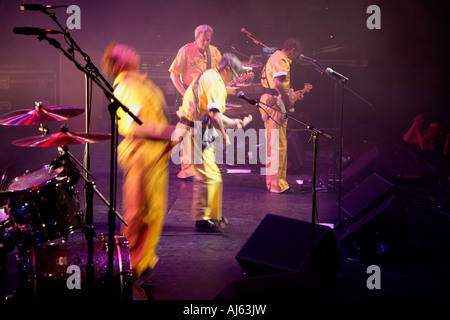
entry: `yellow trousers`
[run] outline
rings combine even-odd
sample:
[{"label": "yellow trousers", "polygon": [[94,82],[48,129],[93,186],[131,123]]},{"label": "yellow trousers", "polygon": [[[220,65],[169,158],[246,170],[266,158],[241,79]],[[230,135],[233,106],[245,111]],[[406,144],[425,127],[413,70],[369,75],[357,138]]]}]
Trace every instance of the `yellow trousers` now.
[{"label": "yellow trousers", "polygon": [[156,252],[165,218],[167,202],[168,178],[166,165],[166,160],[162,160],[156,163],[145,164],[145,155],[135,154],[130,160],[134,165],[124,168],[123,185],[123,202],[124,218],[129,226],[122,226],[122,231],[125,235],[129,243],[130,256],[134,274],[137,278],[148,268],[154,268],[158,260]]},{"label": "yellow trousers", "polygon": [[178,178],[183,178],[183,179],[187,178],[192,177],[195,175],[195,169],[194,165],[190,162],[191,155],[190,154],[190,150],[184,150],[181,143],[180,148],[181,169],[180,171],[177,175]]},{"label": "yellow trousers", "polygon": [[[213,144],[204,150],[202,150],[201,139],[194,138],[193,133],[194,129],[178,122],[176,130],[184,129],[182,145],[185,157],[183,161],[189,162],[189,165],[193,167],[194,171],[192,210],[192,219],[197,220],[222,219],[222,198],[223,186],[221,173],[215,161],[215,145]],[[201,134],[201,131],[196,134]]]},{"label": "yellow trousers", "polygon": [[[267,114],[261,110],[261,115],[263,116],[264,124],[266,130],[265,134],[266,140],[266,184],[267,188],[270,192],[279,193],[286,191],[290,187],[286,180],[287,166],[287,135],[286,128],[289,120],[282,119],[279,113],[271,109],[266,107]],[[260,100],[264,103],[268,103],[272,96],[268,94],[263,94]],[[275,159],[276,156],[279,163],[275,164],[270,160]],[[278,130],[278,138],[277,140],[273,130]]]}]

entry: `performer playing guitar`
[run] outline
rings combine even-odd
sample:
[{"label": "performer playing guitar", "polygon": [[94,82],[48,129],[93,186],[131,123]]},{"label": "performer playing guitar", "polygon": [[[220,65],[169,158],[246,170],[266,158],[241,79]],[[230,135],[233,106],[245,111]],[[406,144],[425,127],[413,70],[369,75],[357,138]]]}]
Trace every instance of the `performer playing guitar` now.
[{"label": "performer playing guitar", "polygon": [[[294,94],[290,98],[289,93],[291,88],[290,75],[290,66],[292,62],[298,58],[302,50],[302,45],[299,39],[289,38],[284,41],[281,49],[274,52],[269,58],[265,66],[261,76],[261,83],[265,91],[260,100],[265,105],[277,104],[273,102],[279,100],[280,105],[276,108],[272,108],[265,106],[259,109],[263,118],[266,136],[266,186],[268,191],[275,193],[281,193],[293,191],[286,180],[287,162],[287,132],[286,134],[287,121],[283,115],[278,111],[286,112],[284,110],[293,108],[294,104],[294,99],[303,99],[303,94],[312,89],[310,85],[306,85],[303,90]],[[273,99],[276,95],[280,99]]]}]

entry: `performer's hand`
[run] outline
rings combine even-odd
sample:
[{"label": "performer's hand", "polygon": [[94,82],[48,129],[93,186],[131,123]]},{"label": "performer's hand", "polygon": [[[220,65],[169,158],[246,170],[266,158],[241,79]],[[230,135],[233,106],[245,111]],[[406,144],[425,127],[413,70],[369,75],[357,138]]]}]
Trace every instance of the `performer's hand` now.
[{"label": "performer's hand", "polygon": [[233,125],[237,127],[235,128],[242,128],[243,126],[243,120],[239,119],[232,119],[234,120],[234,124]]},{"label": "performer's hand", "polygon": [[285,106],[286,110],[288,110],[294,107],[294,103],[295,104],[292,98],[289,97],[287,102],[286,100],[285,102]]},{"label": "performer's hand", "polygon": [[300,100],[304,99],[304,97],[303,90],[299,90],[295,92],[294,95],[296,98],[298,95],[298,98],[296,99]]},{"label": "performer's hand", "polygon": [[415,116],[414,120],[413,125],[420,127],[422,126],[425,120],[425,118],[423,114],[419,114]]}]

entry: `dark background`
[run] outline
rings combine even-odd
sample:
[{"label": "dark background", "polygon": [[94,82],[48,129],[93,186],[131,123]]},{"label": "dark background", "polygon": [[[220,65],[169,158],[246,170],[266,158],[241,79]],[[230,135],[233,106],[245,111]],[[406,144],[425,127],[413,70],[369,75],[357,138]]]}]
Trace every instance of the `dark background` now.
[{"label": "dark background", "polygon": [[[167,94],[168,105],[174,104],[167,71],[176,52],[182,45],[193,41],[195,27],[200,24],[210,24],[215,31],[212,43],[223,52],[237,50],[236,54],[244,61],[251,55],[262,55],[262,48],[240,31],[245,28],[264,44],[278,48],[286,37],[293,36],[300,38],[304,45],[304,54],[318,59],[325,68],[329,67],[349,77],[348,90],[344,91],[344,135],[366,139],[377,139],[381,136],[399,137],[408,129],[416,112],[426,112],[434,119],[439,119],[447,125],[449,111],[446,93],[449,83],[447,73],[448,24],[447,19],[448,5],[441,1],[321,0],[270,1],[246,0],[209,1],[205,0],[158,0],[62,1],[55,0],[48,4],[78,5],[81,10],[81,30],[70,30],[71,35],[81,48],[90,55],[96,66],[101,67],[101,53],[111,41],[129,44],[142,53],[145,66],[150,75]],[[55,48],[33,36],[17,35],[12,33],[12,28],[26,26],[59,29],[46,14],[36,11],[20,11],[19,4],[36,2],[9,0],[0,0],[0,77],[4,86],[0,91],[1,113],[34,106],[34,101],[41,100],[46,105],[62,104],[84,106],[84,75]],[[299,105],[305,120],[320,128],[332,129],[338,126],[342,104],[342,87],[307,63],[297,62],[292,65],[293,86],[301,88],[305,82],[312,83],[314,88]],[[55,156],[56,148],[44,148],[38,151],[11,146],[12,140],[41,134],[36,127],[0,127],[2,149],[0,165],[17,173],[30,168],[30,160],[37,167],[48,162]],[[92,131],[109,132],[109,117],[106,98],[94,87]],[[370,30],[366,27],[367,7],[374,4],[381,8],[381,30]],[[80,116],[65,123],[71,131],[84,131],[84,117]],[[61,24],[65,25],[69,15],[64,8],[53,11]],[[320,54],[326,46],[339,46],[340,50]],[[59,129],[60,122],[47,125],[53,133]],[[67,49],[65,42],[59,35],[51,35],[56,39]],[[82,150],[80,146],[73,146],[74,151]]]}]

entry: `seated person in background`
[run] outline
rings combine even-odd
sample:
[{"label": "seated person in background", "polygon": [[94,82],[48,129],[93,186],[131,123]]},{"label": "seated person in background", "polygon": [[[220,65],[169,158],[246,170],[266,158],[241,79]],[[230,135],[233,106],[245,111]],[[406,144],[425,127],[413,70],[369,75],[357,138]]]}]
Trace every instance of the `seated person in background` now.
[{"label": "seated person in background", "polygon": [[439,154],[448,155],[449,151],[450,143],[448,142],[450,138],[450,134],[445,135],[443,126],[439,122],[435,121],[431,122],[428,127],[425,127],[425,118],[424,114],[418,114],[414,119],[413,123],[407,132],[404,134],[403,139],[405,142],[413,145],[417,145],[421,150],[433,151]]}]

